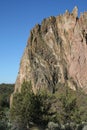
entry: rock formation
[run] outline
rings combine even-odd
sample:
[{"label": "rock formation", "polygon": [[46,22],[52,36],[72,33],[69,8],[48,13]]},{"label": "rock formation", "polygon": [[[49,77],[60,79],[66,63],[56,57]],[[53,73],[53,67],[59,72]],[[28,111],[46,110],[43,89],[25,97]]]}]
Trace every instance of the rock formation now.
[{"label": "rock formation", "polygon": [[78,19],[78,10],[76,6],[72,12],[73,13],[69,13],[69,11],[66,11],[65,14],[54,17],[52,16],[42,21],[41,25],[38,24],[31,30],[26,49],[25,49],[20,65],[20,67],[18,75],[15,86],[15,92],[17,91],[21,92],[21,85],[25,79],[25,81],[31,81],[32,83],[32,87],[35,92],[41,89],[46,89],[50,91],[51,92],[55,92],[55,87],[60,83],[62,84],[67,82],[67,83],[71,88],[75,90],[75,89],[82,88],[83,91],[87,91],[87,12],[83,12]]}]

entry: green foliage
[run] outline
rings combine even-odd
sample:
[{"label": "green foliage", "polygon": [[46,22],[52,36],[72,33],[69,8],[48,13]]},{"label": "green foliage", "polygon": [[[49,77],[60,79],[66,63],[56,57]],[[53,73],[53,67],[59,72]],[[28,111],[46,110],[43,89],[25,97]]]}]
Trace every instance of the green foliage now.
[{"label": "green foliage", "polygon": [[[23,98],[21,94],[19,93],[15,93],[14,95],[13,104],[11,108],[11,115],[12,113],[11,118],[12,120],[16,119],[20,119],[19,120],[22,119],[22,102]],[[19,117],[20,115],[20,118]]]},{"label": "green foliage", "polygon": [[[21,93],[15,93],[13,96],[13,102],[11,108],[11,120],[14,122],[16,122],[16,124],[14,123],[16,126],[20,126],[17,128],[23,129],[30,125],[30,122],[32,122],[36,124],[45,125],[50,121],[56,122],[64,124],[72,122],[76,123],[80,123],[87,120],[87,113],[85,109],[83,109],[87,107],[87,103],[85,107],[85,105],[84,103],[87,101],[87,95],[85,95],[81,93],[78,91],[74,91],[70,89],[67,85],[60,85],[55,92],[55,93],[52,94],[45,90],[40,91],[35,94],[34,93],[32,90],[32,87],[31,82],[26,82],[24,81],[21,88]],[[83,104],[84,104],[84,106],[82,106]],[[83,99],[80,99],[81,98]],[[80,100],[82,101],[79,101]]]},{"label": "green foliage", "polygon": [[40,124],[44,122],[44,123],[48,120],[44,117],[47,116],[46,113],[48,106],[47,104],[47,107],[45,102],[46,102],[45,98],[46,100],[46,96],[44,94],[40,93],[34,94],[32,90],[31,82],[25,82],[24,80],[24,83],[22,85],[21,93],[15,93],[13,96],[13,101],[10,112],[11,114],[11,119],[13,122],[17,121],[26,126],[29,126],[29,123],[32,122],[37,123],[35,124]]},{"label": "green foliage", "polygon": [[29,82],[24,81],[21,87],[21,93],[23,96],[27,94],[32,95],[33,94],[31,81]]},{"label": "green foliage", "polygon": [[[32,90],[32,86],[31,82],[26,82],[24,81],[21,88],[21,93],[18,93],[18,92],[13,95],[13,101],[10,112],[10,115],[13,125],[12,124],[13,129],[23,130],[27,128],[25,127],[30,125],[30,122],[41,125],[47,125],[47,123],[51,121],[61,123],[59,124],[64,124],[72,122],[80,124],[82,121],[87,121],[87,95],[82,92],[81,90],[75,91],[71,90],[68,86],[69,85],[59,84],[58,83],[58,88],[56,85],[56,89],[55,93],[51,94],[51,93],[45,90],[38,91],[35,95],[33,91]],[[9,120],[9,102],[10,96],[13,91],[13,86],[15,85],[9,85],[4,84],[0,85],[0,129],[3,130],[10,130],[11,126],[11,124]]]},{"label": "green foliage", "polygon": [[[10,111],[10,115],[11,119],[15,125],[14,121],[15,122],[16,122],[17,125],[21,126],[20,125],[20,124],[24,124],[24,126],[27,125],[28,120],[27,119],[29,114],[28,113],[28,107],[30,103],[30,99],[29,101],[31,95],[30,90],[30,86],[31,88],[30,84],[28,87],[28,83],[23,82],[25,83],[22,84],[22,88],[21,93],[18,93],[18,92],[13,95],[13,101]],[[18,124],[17,123],[18,121]]]},{"label": "green foliage", "polygon": [[13,91],[14,87],[14,84],[0,84],[0,130],[9,130],[9,127],[11,127],[7,124],[11,124],[9,122],[9,112],[10,100],[10,96]]},{"label": "green foliage", "polygon": [[10,96],[14,89],[14,84],[0,84],[0,107],[9,107],[10,101]]},{"label": "green foliage", "polygon": [[65,123],[69,122],[67,123],[71,122],[80,123],[83,121],[87,121],[87,108],[86,110],[87,106],[87,95],[78,90],[79,91],[74,91],[68,87],[69,86],[65,84],[65,85],[59,87],[56,92],[55,95],[55,99],[57,100],[56,102],[58,109],[57,111],[56,109],[56,120],[59,120],[60,123]]},{"label": "green foliage", "polygon": [[22,98],[23,96],[22,105],[22,110],[24,114],[23,116],[28,124],[29,122],[30,121],[34,121],[32,122],[39,123],[40,121],[40,120],[42,113],[41,106],[42,108],[42,99],[41,95],[37,93],[38,94],[34,94],[32,90],[32,87],[31,82],[24,82],[22,86],[21,92]]},{"label": "green foliage", "polygon": [[77,100],[76,96],[72,94],[69,90],[69,87],[65,86],[65,90],[66,88],[65,93],[66,94],[61,95],[61,98],[60,99],[62,104],[63,110],[63,119],[65,123],[70,122],[75,122],[79,123],[80,121],[80,111],[77,105]]}]

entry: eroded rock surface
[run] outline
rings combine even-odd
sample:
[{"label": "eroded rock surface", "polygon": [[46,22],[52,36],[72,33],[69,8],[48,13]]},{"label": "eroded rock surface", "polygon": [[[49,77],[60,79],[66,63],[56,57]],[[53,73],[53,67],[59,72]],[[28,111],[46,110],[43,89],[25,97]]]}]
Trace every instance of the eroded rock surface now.
[{"label": "eroded rock surface", "polygon": [[15,87],[15,92],[17,91],[21,91],[21,84],[22,84],[24,80],[33,82],[32,83],[32,87],[35,92],[41,89],[46,89],[52,92],[55,92],[55,88],[59,83],[63,83],[67,82],[69,86],[73,89],[81,88],[84,90],[82,91],[87,91],[87,12],[83,12],[78,19],[78,10],[76,6],[72,12],[71,14],[70,12],[66,10],[65,14],[55,17],[50,17],[42,21],[41,25],[36,25],[31,31],[30,36],[28,40],[27,46],[24,52],[20,65],[20,67]]}]

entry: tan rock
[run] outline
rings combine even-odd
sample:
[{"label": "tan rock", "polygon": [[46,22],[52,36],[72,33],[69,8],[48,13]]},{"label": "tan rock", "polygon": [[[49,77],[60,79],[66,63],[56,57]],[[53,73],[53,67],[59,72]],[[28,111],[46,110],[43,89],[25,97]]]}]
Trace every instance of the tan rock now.
[{"label": "tan rock", "polygon": [[77,6],[75,6],[72,12],[73,16],[76,18],[78,15],[78,10]]},{"label": "tan rock", "polygon": [[50,91],[51,92],[55,92],[55,86],[57,86],[59,82],[60,83],[65,83],[67,82],[72,89],[82,88],[83,91],[87,90],[87,12],[83,13],[77,20],[78,12],[78,10],[76,6],[74,9],[70,14],[67,10],[64,15],[59,16],[55,17],[51,17],[43,20],[41,25],[37,25],[32,29],[28,42],[27,46],[24,52],[24,54],[22,58],[19,71],[15,86],[15,92],[17,91],[21,91],[21,84],[22,84],[24,80],[33,82],[32,83],[32,87],[35,92],[41,89],[46,89]]}]

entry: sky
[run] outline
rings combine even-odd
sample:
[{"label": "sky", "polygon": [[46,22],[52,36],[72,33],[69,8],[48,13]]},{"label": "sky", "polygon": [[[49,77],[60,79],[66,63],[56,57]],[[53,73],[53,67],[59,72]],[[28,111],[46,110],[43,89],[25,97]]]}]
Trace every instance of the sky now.
[{"label": "sky", "polygon": [[64,14],[65,10],[67,9],[71,12],[75,6],[77,6],[79,10],[79,16],[80,12],[84,12],[87,11],[87,0],[0,0],[0,83],[15,83],[19,69],[20,65],[20,61],[23,54],[25,48],[27,44],[27,41],[29,37],[30,31],[35,25],[35,24],[39,23],[40,24],[43,19],[48,17],[51,16],[56,16],[60,14]]}]

